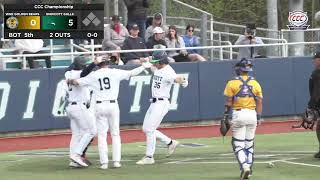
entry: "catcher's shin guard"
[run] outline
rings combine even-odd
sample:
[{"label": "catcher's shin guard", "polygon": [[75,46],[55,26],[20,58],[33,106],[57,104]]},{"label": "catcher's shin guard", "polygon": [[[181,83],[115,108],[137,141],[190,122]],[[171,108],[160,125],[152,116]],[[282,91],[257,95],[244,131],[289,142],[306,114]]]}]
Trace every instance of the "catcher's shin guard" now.
[{"label": "catcher's shin guard", "polygon": [[252,168],[254,160],[254,143],[253,139],[250,140],[246,139],[245,142],[245,150],[247,158],[247,163],[250,167],[250,168],[252,172]]},{"label": "catcher's shin guard", "polygon": [[232,145],[234,153],[237,159],[240,166],[240,170],[242,171],[244,166],[248,166],[247,163],[247,157],[245,149],[245,140],[240,140],[233,137],[232,140]]}]

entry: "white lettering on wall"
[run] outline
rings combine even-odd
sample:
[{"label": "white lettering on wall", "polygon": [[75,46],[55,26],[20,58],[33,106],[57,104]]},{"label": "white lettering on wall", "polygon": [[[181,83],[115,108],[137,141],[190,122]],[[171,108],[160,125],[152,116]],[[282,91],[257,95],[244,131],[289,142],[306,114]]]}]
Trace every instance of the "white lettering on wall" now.
[{"label": "white lettering on wall", "polygon": [[142,91],[144,84],[146,85],[150,85],[150,82],[151,76],[133,76],[135,77],[131,77],[129,84],[131,86],[136,86],[135,92],[134,95],[133,103],[130,109],[130,113],[135,112],[139,112],[140,110],[140,103]]},{"label": "white lettering on wall", "polygon": [[23,115],[23,119],[26,119],[33,118],[34,112],[33,112],[35,100],[37,90],[40,84],[40,81],[30,81],[29,86],[29,90],[30,88],[29,94],[27,106],[26,110]]},{"label": "white lettering on wall", "polygon": [[10,90],[11,87],[9,83],[7,82],[3,82],[1,83],[0,84],[0,90],[1,88],[3,92],[2,94],[0,106],[0,120],[4,117],[5,117],[8,101]]},{"label": "white lettering on wall", "polygon": [[66,90],[67,86],[65,82],[65,80],[61,80],[57,85],[56,91],[52,113],[55,116],[66,116],[66,111],[65,113],[64,108],[66,101],[65,103]]}]

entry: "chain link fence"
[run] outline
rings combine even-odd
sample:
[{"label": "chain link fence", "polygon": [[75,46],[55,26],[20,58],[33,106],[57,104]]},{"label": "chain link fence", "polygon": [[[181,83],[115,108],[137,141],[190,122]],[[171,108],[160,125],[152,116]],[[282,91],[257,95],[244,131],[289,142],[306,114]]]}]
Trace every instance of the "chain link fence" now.
[{"label": "chain link fence", "polygon": [[[289,43],[290,39],[290,36],[293,36],[297,34],[295,33],[303,33],[304,42],[313,42],[320,41],[320,29],[310,29],[298,31],[299,30],[295,31],[283,29],[282,31],[281,29],[281,38],[286,39]],[[302,46],[300,45],[293,46],[288,49],[289,53],[288,55],[291,56],[295,56],[296,54],[295,50],[302,48],[303,50],[303,55],[306,56],[312,56],[315,52],[320,50],[320,49],[319,45],[313,44],[310,44]]]}]

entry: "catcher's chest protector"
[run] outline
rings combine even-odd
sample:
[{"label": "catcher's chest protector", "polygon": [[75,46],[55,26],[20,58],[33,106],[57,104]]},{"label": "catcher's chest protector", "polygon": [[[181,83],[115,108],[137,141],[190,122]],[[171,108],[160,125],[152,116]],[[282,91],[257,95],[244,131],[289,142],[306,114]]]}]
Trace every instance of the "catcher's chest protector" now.
[{"label": "catcher's chest protector", "polygon": [[236,80],[240,80],[242,83],[242,85],[240,85],[240,91],[234,96],[234,100],[235,99],[239,97],[251,97],[255,98],[256,97],[253,93],[253,87],[248,84],[250,82],[248,81],[254,80],[254,77],[248,76],[248,79],[245,81],[243,80],[241,76],[239,76],[235,77]]}]

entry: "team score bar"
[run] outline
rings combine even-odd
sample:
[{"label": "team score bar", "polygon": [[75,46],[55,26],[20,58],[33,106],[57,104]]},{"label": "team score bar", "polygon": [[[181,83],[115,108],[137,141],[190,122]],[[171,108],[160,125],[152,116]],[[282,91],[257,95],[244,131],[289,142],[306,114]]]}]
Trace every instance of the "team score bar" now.
[{"label": "team score bar", "polygon": [[40,31],[35,31],[29,32],[31,31],[21,32],[21,30],[18,32],[6,32],[5,35],[5,39],[103,39],[104,37],[103,31],[92,31],[88,32],[86,31],[60,32]]}]

